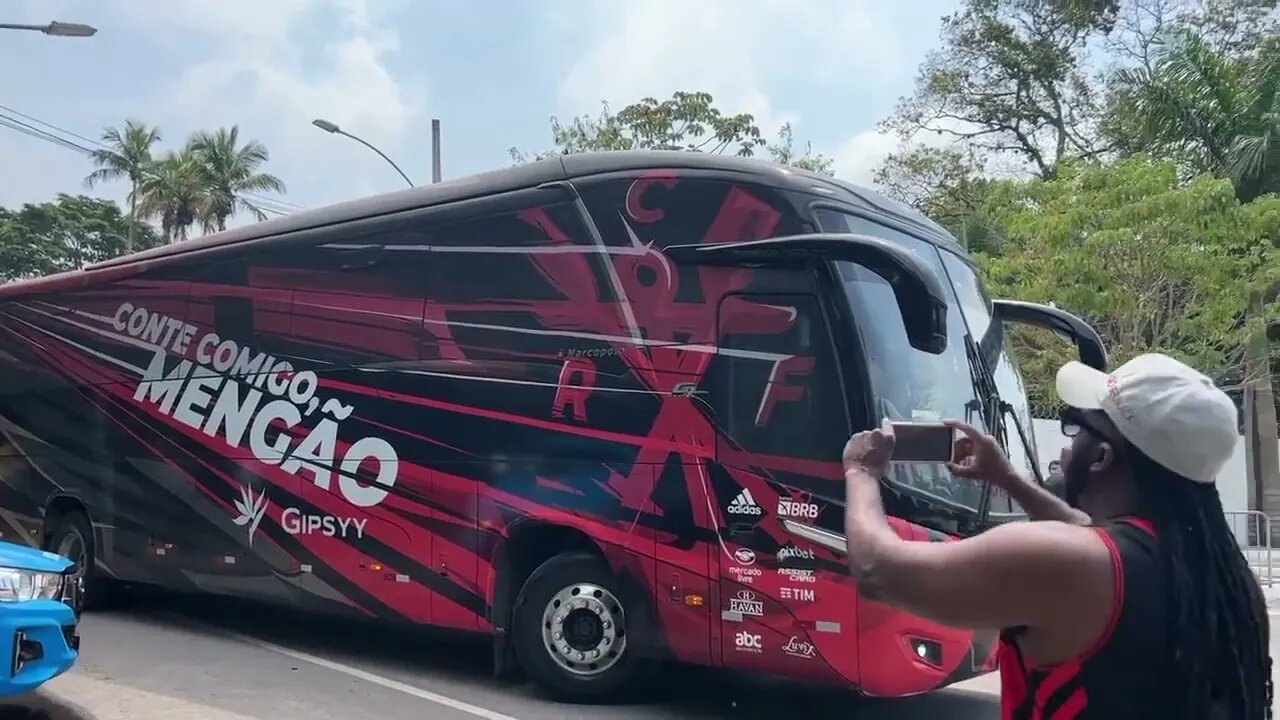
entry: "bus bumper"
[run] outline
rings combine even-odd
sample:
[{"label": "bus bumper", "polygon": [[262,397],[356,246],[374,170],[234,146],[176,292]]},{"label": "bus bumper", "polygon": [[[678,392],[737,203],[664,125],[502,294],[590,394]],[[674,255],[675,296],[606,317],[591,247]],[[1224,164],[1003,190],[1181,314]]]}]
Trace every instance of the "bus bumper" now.
[{"label": "bus bumper", "polygon": [[0,686],[0,697],[28,693],[71,668],[77,659],[80,641],[76,616],[70,605],[54,600],[37,600],[17,603],[0,603]]}]

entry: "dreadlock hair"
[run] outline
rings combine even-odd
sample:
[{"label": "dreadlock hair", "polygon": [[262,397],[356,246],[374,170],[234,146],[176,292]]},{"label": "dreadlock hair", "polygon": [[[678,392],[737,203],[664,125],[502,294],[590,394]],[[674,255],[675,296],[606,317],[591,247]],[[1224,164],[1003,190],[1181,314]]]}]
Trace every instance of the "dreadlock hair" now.
[{"label": "dreadlock hair", "polygon": [[1241,720],[1272,720],[1272,687],[1269,648],[1269,621],[1262,589],[1228,525],[1217,488],[1185,478],[1160,465],[1126,441],[1125,454],[1147,518],[1154,524],[1159,540],[1158,547],[1169,584],[1169,634],[1172,645],[1166,659],[1170,708],[1178,709],[1167,717],[1203,718],[1216,717],[1214,710],[1226,710],[1224,717]]}]

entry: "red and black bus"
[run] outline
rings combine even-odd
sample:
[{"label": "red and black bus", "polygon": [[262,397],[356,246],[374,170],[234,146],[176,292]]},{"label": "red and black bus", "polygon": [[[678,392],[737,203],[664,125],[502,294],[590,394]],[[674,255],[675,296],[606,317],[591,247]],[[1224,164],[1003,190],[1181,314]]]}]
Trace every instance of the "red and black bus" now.
[{"label": "red and black bus", "polygon": [[[991,669],[988,639],[922,620],[859,597],[840,553],[788,532],[789,518],[843,537],[841,449],[848,435],[888,417],[923,420],[958,416],[999,433],[1014,461],[1036,473],[1027,399],[1000,323],[1011,320],[1049,326],[1074,340],[1087,362],[1102,356],[1097,336],[1076,318],[1049,307],[989,300],[967,255],[939,225],[872,192],[823,176],[755,160],[669,152],[577,154],[319,209],[109,260],[81,270],[0,287],[0,513],[4,537],[69,554],[83,569],[87,602],[125,583],[236,596],[490,635],[498,673],[518,666],[558,697],[605,698],[661,660],[743,669],[852,686],[868,694],[894,696],[925,692]],[[985,485],[955,480],[943,468],[911,464],[884,481],[884,498],[900,534],[921,541],[946,541],[1019,517],[1020,509]]]}]

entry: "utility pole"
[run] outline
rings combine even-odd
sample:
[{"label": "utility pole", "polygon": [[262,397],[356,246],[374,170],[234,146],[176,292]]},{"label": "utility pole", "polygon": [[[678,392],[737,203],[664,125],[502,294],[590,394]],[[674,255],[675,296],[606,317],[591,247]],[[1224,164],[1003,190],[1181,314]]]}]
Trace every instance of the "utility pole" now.
[{"label": "utility pole", "polygon": [[439,183],[441,179],[440,119],[436,118],[431,119],[432,169],[432,183]]}]

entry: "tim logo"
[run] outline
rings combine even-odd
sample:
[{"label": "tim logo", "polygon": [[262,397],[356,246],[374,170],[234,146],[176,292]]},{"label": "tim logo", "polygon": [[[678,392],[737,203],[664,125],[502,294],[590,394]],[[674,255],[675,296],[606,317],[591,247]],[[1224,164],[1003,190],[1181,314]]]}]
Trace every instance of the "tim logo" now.
[{"label": "tim logo", "polygon": [[239,514],[233,521],[237,526],[248,526],[248,545],[252,548],[255,532],[266,512],[267,500],[265,496],[265,489],[255,498],[252,489],[247,486],[241,486],[240,497],[234,501],[234,506]]}]

